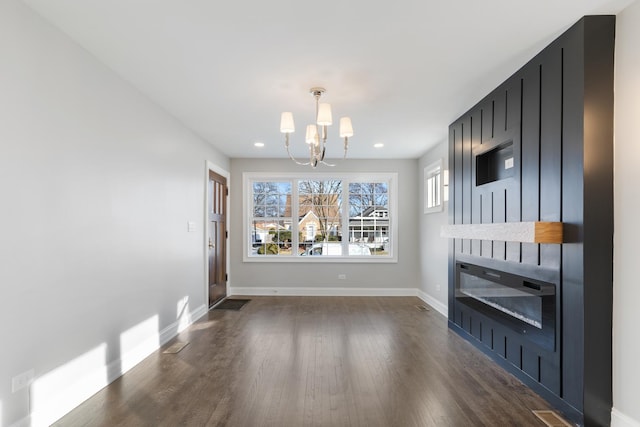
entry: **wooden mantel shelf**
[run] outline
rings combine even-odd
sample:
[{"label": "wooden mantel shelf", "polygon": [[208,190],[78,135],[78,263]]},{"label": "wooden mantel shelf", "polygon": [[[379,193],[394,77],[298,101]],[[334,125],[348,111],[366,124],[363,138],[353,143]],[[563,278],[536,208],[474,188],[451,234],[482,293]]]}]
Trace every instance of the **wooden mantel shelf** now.
[{"label": "wooden mantel shelf", "polygon": [[563,243],[563,222],[514,222],[512,223],[472,224],[446,225],[441,228],[441,237],[452,238],[502,241],[515,242],[538,243],[545,243],[558,244]]}]

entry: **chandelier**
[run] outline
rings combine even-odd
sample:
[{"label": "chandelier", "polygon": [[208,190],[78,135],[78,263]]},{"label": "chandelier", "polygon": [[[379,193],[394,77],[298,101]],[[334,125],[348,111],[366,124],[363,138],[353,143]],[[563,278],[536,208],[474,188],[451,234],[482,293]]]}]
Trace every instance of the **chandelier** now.
[{"label": "chandelier", "polygon": [[[299,162],[291,153],[289,147],[289,134],[295,131],[293,116],[291,112],[283,112],[281,118],[280,131],[285,134],[285,147],[290,158],[296,163],[300,165],[310,165],[314,168],[320,163],[329,166],[336,166],[324,161],[325,156],[327,133],[327,126],[332,125],[332,116],[330,103],[320,103],[320,98],[326,89],[319,87],[312,87],[309,92],[315,97],[316,107],[316,115],[315,124],[307,124],[305,141],[308,145],[309,151],[309,162]],[[344,138],[344,150],[343,161],[346,157],[348,148],[348,138],[354,135],[350,117],[341,117],[340,122],[339,133],[341,138]]]}]

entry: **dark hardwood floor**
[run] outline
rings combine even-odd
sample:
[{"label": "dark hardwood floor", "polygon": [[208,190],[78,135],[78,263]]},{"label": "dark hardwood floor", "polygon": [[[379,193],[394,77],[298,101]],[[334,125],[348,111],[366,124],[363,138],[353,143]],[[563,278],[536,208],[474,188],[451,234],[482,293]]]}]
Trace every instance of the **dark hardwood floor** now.
[{"label": "dark hardwood floor", "polygon": [[434,310],[422,311],[416,306],[425,305],[415,297],[247,297],[253,299],[241,311],[213,310],[176,338],[190,343],[177,355],[157,352],[57,422],[56,426],[286,426],[544,426],[532,413],[531,409],[552,409],[546,402],[472,346],[447,328],[447,320]]}]

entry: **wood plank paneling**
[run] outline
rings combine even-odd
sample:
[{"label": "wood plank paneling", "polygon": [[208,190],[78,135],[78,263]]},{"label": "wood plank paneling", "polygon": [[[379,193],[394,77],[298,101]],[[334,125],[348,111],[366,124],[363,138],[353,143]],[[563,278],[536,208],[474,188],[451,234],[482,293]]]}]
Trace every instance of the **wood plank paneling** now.
[{"label": "wood plank paneling", "polygon": [[[471,187],[472,197],[471,204],[472,208],[471,213],[471,222],[474,224],[482,224],[482,209],[481,202],[482,196],[481,192],[476,189],[476,163],[473,159],[473,153],[477,152],[481,149],[482,141],[482,119],[483,115],[481,109],[477,108],[470,113],[471,121],[471,155],[472,159],[471,164]],[[481,242],[475,238],[471,244],[471,254],[481,256]]]},{"label": "wood plank paneling", "polygon": [[494,108],[492,100],[487,100],[480,103],[481,116],[482,114],[481,143],[483,144],[492,140],[494,135],[493,115]]},{"label": "wood plank paneling", "polygon": [[[493,192],[493,223],[502,223],[506,222],[506,189],[500,188]],[[493,259],[503,260],[506,259],[506,241],[493,241]]]},{"label": "wood plank paneling", "polygon": [[[563,279],[562,288],[563,307],[562,318],[564,332],[562,345],[563,357],[573,363],[564,363],[562,371],[563,383],[562,398],[579,409],[583,407],[584,371],[584,311],[582,303],[584,278],[583,249],[582,245],[567,245],[562,248]],[[583,137],[584,117],[583,92],[584,88],[583,37],[583,29],[579,32],[572,33],[566,43],[563,55],[564,62],[563,71],[566,75],[562,94],[565,101],[563,116],[565,120],[563,124],[563,157],[567,159],[583,159]],[[577,164],[565,164],[563,170],[564,195],[562,214],[564,220],[572,224],[581,225],[583,220],[583,171],[581,162]],[[573,227],[568,227],[569,239],[582,242],[583,236],[572,236]]]},{"label": "wood plank paneling", "polygon": [[493,346],[494,352],[498,355],[503,358],[507,358],[506,349],[506,342],[507,338],[504,332],[506,330],[498,325],[495,325],[493,329],[494,333],[493,340]]},{"label": "wood plank paneling", "polygon": [[493,137],[496,138],[504,134],[506,129],[507,101],[507,93],[506,89],[503,85],[492,93],[493,103]]},{"label": "wood plank paneling", "polygon": [[[450,144],[463,146],[454,151],[456,167],[470,167],[472,180],[459,180],[456,184],[470,185],[470,199],[464,187],[464,197],[455,200],[452,208],[462,220],[451,223],[489,224],[503,222],[565,222],[563,244],[509,243],[502,241],[472,241],[467,250],[457,251],[450,261],[450,296],[454,298],[455,275],[451,273],[457,259],[470,263],[514,273],[555,277],[557,326],[555,351],[538,349],[516,331],[502,327],[492,320],[481,317],[470,307],[458,311],[473,322],[468,338],[477,342],[517,370],[544,393],[572,417],[575,422],[590,425],[606,425],[611,409],[611,343],[613,203],[612,199],[613,91],[613,57],[615,16],[590,16],[581,20],[455,122],[450,128],[470,127],[470,157],[464,144],[452,137]],[[499,169],[513,149],[514,172]],[[482,333],[475,330],[476,320],[482,325]],[[490,343],[484,331],[492,331]],[[474,127],[479,120],[480,130]]]},{"label": "wood plank paneling", "polygon": [[537,352],[531,350],[530,348],[524,347],[522,361],[522,370],[534,380],[540,383],[540,379],[539,364],[540,358]]},{"label": "wood plank paneling", "polygon": [[608,16],[601,20],[590,17],[585,18],[586,29],[584,44],[590,48],[585,50],[585,86],[584,103],[589,119],[585,120],[584,153],[584,189],[584,228],[589,231],[584,237],[585,292],[584,296],[585,318],[585,351],[584,370],[589,373],[585,378],[584,406],[591,409],[585,411],[585,424],[606,424],[612,403],[612,347],[613,266],[611,261],[613,257],[613,178],[614,158],[609,143],[612,139],[614,130],[613,99],[615,16]]},{"label": "wood plank paneling", "polygon": [[[463,123],[457,123],[453,128],[454,165],[453,183],[453,187],[449,187],[453,189],[454,224],[463,224],[463,202],[464,184],[463,155]],[[454,253],[462,253],[463,247],[462,240],[456,239],[454,243]],[[468,170],[466,174],[470,174]]]},{"label": "wood plank paneling", "polygon": [[[540,175],[540,84],[541,66],[537,61],[523,71],[522,84],[522,115],[521,160],[521,216],[523,221],[539,221]],[[539,244],[522,244],[522,263],[539,265]]]},{"label": "wood plank paneling", "polygon": [[[471,191],[472,189],[472,146],[472,119],[470,115],[461,121],[462,135],[461,134],[462,144],[462,166],[463,170],[462,183],[462,203],[461,207],[462,213],[462,224],[471,224],[472,218],[472,212],[473,208]],[[462,253],[471,254],[471,239],[463,239],[462,244]]]},{"label": "wood plank paneling", "polygon": [[[562,173],[562,131],[563,111],[562,104],[563,100],[562,49],[554,49],[541,54],[541,90],[540,151],[540,221],[561,221]],[[547,245],[540,246],[541,266],[559,269],[561,257],[561,248]]]},{"label": "wood plank paneling", "polygon": [[522,347],[518,339],[514,335],[510,335],[507,340],[507,360],[513,365],[519,369],[522,369],[522,355],[521,351]]},{"label": "wood plank paneling", "polygon": [[551,359],[547,358],[540,358],[540,383],[553,392],[557,395],[564,397],[564,393],[562,393],[561,384],[558,373],[559,373],[559,368],[555,361]]},{"label": "wood plank paneling", "polygon": [[[506,102],[507,106],[505,127],[506,131],[504,140],[513,140],[514,170],[515,169],[514,177],[506,182],[506,222],[517,222],[521,221],[521,190],[520,185],[521,181],[520,177],[521,165],[521,137],[520,133],[521,119],[521,78],[512,78],[508,83],[506,93]],[[506,247],[506,260],[514,262],[520,262],[521,255],[520,251],[522,246],[519,243],[507,242]]]},{"label": "wood plank paneling", "polygon": [[509,80],[507,87],[506,94],[507,110],[505,130],[510,131],[511,135],[514,132],[519,134],[521,127],[521,114],[522,110],[521,77],[515,76]]},{"label": "wood plank paneling", "polygon": [[[481,206],[480,205],[481,213],[481,224],[489,224],[493,223],[493,193],[489,192],[490,193],[484,192],[480,194]],[[481,256],[488,258],[493,258],[493,241],[483,240],[481,243]]]},{"label": "wood plank paneling", "polygon": [[[448,158],[447,160],[449,172],[449,202],[447,208],[448,224],[455,224],[455,212],[456,208],[455,199],[455,180],[456,172],[455,149],[455,126],[451,125],[449,128],[449,135]],[[448,255],[447,275],[448,283],[451,284],[455,282],[456,273],[455,260],[456,254],[455,247],[456,239],[448,239],[447,245]],[[456,307],[455,300],[455,293],[456,291],[454,286],[448,286],[448,309],[449,319],[455,318]]]}]

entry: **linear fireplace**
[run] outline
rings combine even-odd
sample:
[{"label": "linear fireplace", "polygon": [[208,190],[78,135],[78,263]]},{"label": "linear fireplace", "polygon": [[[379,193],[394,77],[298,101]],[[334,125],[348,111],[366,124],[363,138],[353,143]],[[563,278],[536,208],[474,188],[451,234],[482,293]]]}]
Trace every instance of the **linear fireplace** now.
[{"label": "linear fireplace", "polygon": [[470,307],[519,333],[532,342],[550,351],[554,351],[555,347],[556,314],[556,293],[554,284],[544,282],[471,264],[457,262],[456,267],[456,300]]}]

